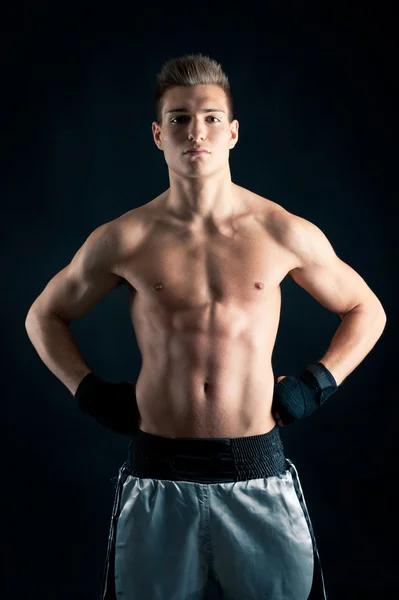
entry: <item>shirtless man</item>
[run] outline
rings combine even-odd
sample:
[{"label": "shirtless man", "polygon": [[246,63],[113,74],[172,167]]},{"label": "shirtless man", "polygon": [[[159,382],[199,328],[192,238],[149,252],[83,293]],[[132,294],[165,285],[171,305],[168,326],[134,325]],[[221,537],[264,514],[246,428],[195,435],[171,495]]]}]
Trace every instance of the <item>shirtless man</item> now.
[{"label": "shirtless man", "polygon": [[[207,57],[192,55],[168,62],[158,77],[158,119],[151,125],[155,144],[163,152],[169,171],[170,187],[158,197],[95,229],[75,255],[69,265],[56,274],[30,308],[25,329],[42,360],[76,398],[80,407],[114,430],[131,436],[128,459],[120,469],[110,531],[102,598],[185,600],[223,598],[242,600],[327,598],[315,539],[296,468],[284,454],[278,428],[311,413],[334,391],[372,349],[384,330],[386,317],[380,302],[359,274],[340,259],[319,227],[231,181],[228,155],[238,142],[238,121],[233,119],[227,80],[219,65]],[[138,382],[107,383],[86,364],[68,327],[120,284],[129,285],[131,318],[143,360]],[[326,354],[300,375],[274,378],[271,359],[279,322],[281,302],[280,284],[287,274],[327,309],[339,315],[341,322]]]}]

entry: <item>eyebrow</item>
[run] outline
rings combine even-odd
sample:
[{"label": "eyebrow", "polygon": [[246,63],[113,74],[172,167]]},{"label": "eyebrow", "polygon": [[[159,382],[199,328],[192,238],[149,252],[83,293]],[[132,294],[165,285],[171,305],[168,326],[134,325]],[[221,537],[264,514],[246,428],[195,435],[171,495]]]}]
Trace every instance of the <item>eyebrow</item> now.
[{"label": "eyebrow", "polygon": [[[198,112],[208,113],[206,112],[220,112],[225,113],[225,111],[221,109],[213,108],[204,108],[206,109],[202,109]],[[188,108],[183,108],[185,107],[181,108],[177,108],[167,111],[167,115],[168,113],[179,112],[190,112]]]}]

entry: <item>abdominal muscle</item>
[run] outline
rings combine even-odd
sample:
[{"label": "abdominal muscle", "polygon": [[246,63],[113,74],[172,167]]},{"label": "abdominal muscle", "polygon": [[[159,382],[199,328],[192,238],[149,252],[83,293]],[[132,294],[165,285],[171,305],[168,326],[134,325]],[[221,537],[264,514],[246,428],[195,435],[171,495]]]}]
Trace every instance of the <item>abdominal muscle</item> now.
[{"label": "abdominal muscle", "polygon": [[[274,387],[271,358],[279,323],[281,304],[280,282],[295,265],[293,255],[286,250],[280,231],[285,231],[275,204],[247,192],[239,188],[246,201],[240,201],[232,230],[226,224],[194,226],[170,216],[165,207],[163,199],[140,208],[143,227],[134,230],[138,242],[123,264],[120,273],[131,285],[130,312],[142,360],[142,368],[136,384],[136,396],[140,416],[138,426],[144,432],[165,437],[234,438],[265,434],[277,425],[271,411]],[[133,236],[131,221],[127,220],[126,247]]]},{"label": "abdominal muscle", "polygon": [[225,438],[242,437],[265,434],[277,424],[271,413],[274,384],[274,378],[271,363],[271,350],[268,345],[253,347],[242,341],[224,336],[216,340],[211,336],[207,338],[202,334],[191,334],[189,339],[173,338],[165,342],[169,349],[168,353],[162,351],[156,352],[146,360],[143,353],[143,366],[136,384],[136,395],[140,416],[138,425],[142,431],[155,435],[172,438],[180,437]]}]

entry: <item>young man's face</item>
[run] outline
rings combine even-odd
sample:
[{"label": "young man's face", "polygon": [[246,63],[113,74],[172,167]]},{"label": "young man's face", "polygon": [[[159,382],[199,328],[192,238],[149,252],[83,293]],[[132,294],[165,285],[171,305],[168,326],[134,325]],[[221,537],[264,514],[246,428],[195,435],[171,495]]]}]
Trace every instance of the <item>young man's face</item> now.
[{"label": "young man's face", "polygon": [[[152,125],[154,140],[159,149],[163,150],[166,162],[170,170],[183,177],[196,177],[210,175],[223,169],[228,162],[229,152],[235,145],[238,139],[238,120],[228,122],[228,110],[225,93],[218,85],[198,85],[193,87],[177,86],[168,90],[163,97],[162,126],[155,122]],[[209,151],[201,154],[191,154],[186,151],[198,147]],[[203,109],[214,109],[209,112]]]}]

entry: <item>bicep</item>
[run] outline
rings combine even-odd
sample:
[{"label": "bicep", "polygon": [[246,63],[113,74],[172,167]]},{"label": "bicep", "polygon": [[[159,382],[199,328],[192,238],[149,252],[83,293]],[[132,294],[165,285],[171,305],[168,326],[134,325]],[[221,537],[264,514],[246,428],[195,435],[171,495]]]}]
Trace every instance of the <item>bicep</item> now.
[{"label": "bicep", "polygon": [[317,301],[328,310],[337,314],[341,317],[360,304],[365,298],[373,295],[373,293],[359,274],[355,271],[347,264],[337,257],[336,259],[327,264],[309,264],[304,267],[293,269],[289,274],[297,284],[305,290]]},{"label": "bicep", "polygon": [[373,292],[362,277],[350,266],[338,257],[329,241],[323,232],[312,223],[299,218],[299,232],[292,237],[292,241],[299,260],[300,266],[289,272],[294,281],[324,307],[342,317],[354,308],[360,304],[378,300]]},{"label": "bicep", "polygon": [[106,224],[93,231],[68,265],[52,278],[32,306],[30,310],[38,314],[55,314],[68,323],[83,316],[104,297],[125,281],[113,272],[113,261],[115,257],[115,245],[114,234]]}]

